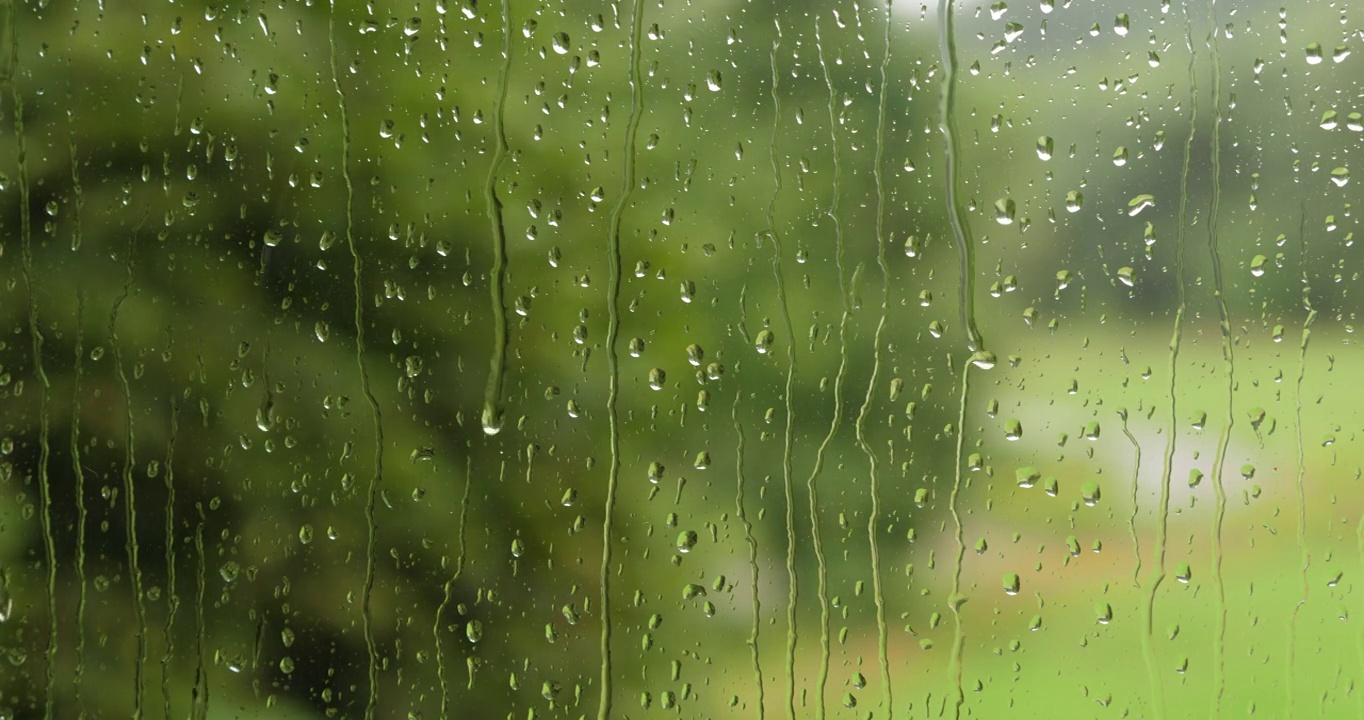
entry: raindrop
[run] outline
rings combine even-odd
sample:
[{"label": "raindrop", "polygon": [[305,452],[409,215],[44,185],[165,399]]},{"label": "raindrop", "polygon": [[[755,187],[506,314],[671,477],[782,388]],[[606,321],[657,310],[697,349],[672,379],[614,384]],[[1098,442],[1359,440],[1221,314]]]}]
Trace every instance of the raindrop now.
[{"label": "raindrop", "polygon": [[1083,192],[1072,190],[1066,192],[1065,206],[1067,211],[1073,213],[1077,212],[1083,207],[1084,199]]},{"label": "raindrop", "polygon": [[992,352],[982,350],[974,353],[971,357],[971,362],[978,368],[984,370],[988,370],[993,368],[997,362],[996,355]]},{"label": "raindrop", "polygon": [[1036,151],[1039,159],[1046,161],[1052,158],[1054,151],[1054,141],[1052,137],[1048,136],[1040,136],[1037,141]]},{"label": "raindrop", "polygon": [[1004,198],[996,201],[994,205],[996,212],[995,216],[998,223],[1002,225],[1012,224],[1015,220],[1016,210],[1015,202],[1012,199]]},{"label": "raindrop", "polygon": [[1101,497],[1100,485],[1096,481],[1090,480],[1081,485],[1081,497],[1085,505],[1092,507],[1096,505]]},{"label": "raindrop", "polygon": [[1155,199],[1153,195],[1147,194],[1140,194],[1131,199],[1128,206],[1128,216],[1136,216],[1144,210],[1155,205]]},{"label": "raindrop", "polygon": [[1018,573],[1004,573],[1003,580],[1003,588],[1006,594],[1013,596],[1019,593],[1021,582]]},{"label": "raindrop", "polygon": [[764,329],[757,335],[755,343],[755,349],[761,354],[765,354],[769,352],[775,339],[774,333],[769,329]]}]

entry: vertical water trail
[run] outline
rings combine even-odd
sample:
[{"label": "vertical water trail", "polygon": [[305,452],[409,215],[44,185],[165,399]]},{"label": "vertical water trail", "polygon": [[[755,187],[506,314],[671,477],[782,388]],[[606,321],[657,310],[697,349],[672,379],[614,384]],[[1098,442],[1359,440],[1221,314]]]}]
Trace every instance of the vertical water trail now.
[{"label": "vertical water trail", "polygon": [[1311,561],[1311,555],[1306,541],[1305,456],[1302,422],[1302,388],[1305,377],[1307,352],[1312,326],[1317,313],[1312,304],[1310,279],[1307,270],[1308,249],[1306,229],[1305,200],[1300,214],[1299,232],[1301,248],[1302,282],[1302,302],[1307,314],[1302,327],[1299,357],[1299,368],[1295,390],[1295,417],[1297,452],[1296,490],[1297,494],[1297,539],[1301,561],[1301,597],[1295,605],[1291,615],[1288,635],[1286,688],[1287,692],[1285,718],[1293,717],[1294,691],[1294,675],[1296,644],[1296,630],[1299,613],[1302,607],[1309,599],[1308,571]]},{"label": "vertical water trail", "polygon": [[945,72],[940,114],[940,129],[943,135],[945,156],[945,189],[949,216],[959,259],[959,301],[962,325],[967,337],[967,346],[972,355],[963,363],[961,395],[958,420],[954,477],[949,506],[954,522],[957,547],[954,563],[952,589],[949,603],[954,619],[954,633],[949,672],[954,684],[953,718],[959,718],[964,700],[962,660],[964,637],[960,608],[964,600],[960,594],[965,551],[964,530],[957,504],[964,481],[963,457],[970,368],[979,353],[984,360],[984,341],[977,328],[974,312],[974,249],[966,210],[957,197],[960,154],[955,112],[957,69],[953,0],[939,0],[938,13],[940,24],[940,55]]},{"label": "vertical water trail", "polygon": [[202,504],[196,502],[195,507],[198,518],[195,529],[194,543],[197,563],[196,592],[196,654],[197,662],[191,700],[191,718],[207,718],[209,699],[209,683],[207,674],[206,657],[208,638],[204,614],[207,577],[204,541],[204,529],[206,518]]},{"label": "vertical water trail", "polygon": [[741,388],[736,387],[731,416],[737,441],[736,452],[736,499],[737,517],[744,528],[745,540],[749,550],[750,580],[753,595],[752,604],[752,623],[747,643],[750,649],[757,692],[757,720],[763,720],[765,716],[765,694],[758,642],[759,637],[761,610],[759,575],[758,548],[751,523],[747,516],[745,504],[745,485],[744,462],[745,438],[738,414],[739,406],[742,395]]},{"label": "vertical water trail", "polygon": [[44,718],[53,718],[56,678],[56,657],[58,649],[57,590],[57,563],[52,524],[52,498],[49,474],[50,450],[50,429],[49,408],[51,387],[43,361],[44,338],[39,325],[33,261],[29,182],[27,162],[23,99],[18,86],[18,68],[19,62],[17,20],[15,3],[7,3],[7,20],[11,54],[7,77],[13,109],[18,176],[22,274],[26,288],[28,331],[30,336],[35,375],[39,385],[39,461],[37,471],[42,511],[40,517],[47,577],[48,633],[45,656]]},{"label": "vertical water trail", "polygon": [[492,436],[501,430],[503,419],[502,398],[508,341],[508,328],[505,308],[506,234],[502,203],[497,194],[496,185],[501,166],[508,149],[504,116],[511,64],[511,25],[510,0],[501,0],[502,35],[501,42],[502,59],[497,88],[497,97],[493,110],[493,127],[496,143],[485,186],[485,196],[493,244],[493,265],[490,275],[491,302],[494,328],[493,346],[490,362],[490,372],[481,419],[484,432]]},{"label": "vertical water trail", "polygon": [[383,471],[383,435],[381,410],[372,389],[369,375],[364,363],[365,345],[365,329],[363,293],[363,261],[356,244],[353,218],[354,186],[349,164],[351,136],[346,94],[341,84],[336,55],[336,0],[330,0],[329,28],[329,59],[333,85],[337,96],[338,110],[342,133],[341,171],[346,189],[345,209],[346,239],[353,266],[354,320],[356,335],[355,361],[360,376],[362,392],[371,410],[374,428],[374,471],[368,486],[365,513],[367,532],[365,571],[362,599],[362,624],[368,659],[367,677],[368,690],[364,718],[372,720],[377,706],[379,657],[375,641],[371,606],[376,567],[377,528],[375,512]]},{"label": "vertical water trail", "polygon": [[631,107],[623,145],[623,167],[621,188],[609,221],[607,258],[608,262],[608,326],[606,346],[609,380],[607,411],[609,426],[610,465],[603,523],[603,546],[600,579],[601,609],[601,684],[598,720],[609,720],[612,703],[612,679],[610,605],[610,567],[612,556],[613,524],[621,461],[620,446],[620,430],[617,406],[620,381],[618,350],[621,316],[619,307],[622,277],[621,229],[623,214],[635,183],[637,133],[643,109],[642,78],[640,74],[642,27],[645,0],[633,0],[630,39],[630,62],[628,80],[631,90]]},{"label": "vertical water trail", "polygon": [[[1364,513],[1356,523],[1356,536],[1357,556],[1360,562],[1361,570],[1364,570]],[[1361,669],[1364,669],[1364,632],[1355,632],[1356,650],[1360,663]],[[1355,692],[1359,706],[1359,716],[1364,718],[1364,695]],[[1360,471],[1357,467],[1355,477],[1357,481],[1360,476]]]},{"label": "vertical water trail", "polygon": [[889,270],[885,258],[886,239],[884,226],[885,206],[885,193],[882,170],[884,159],[886,99],[887,95],[887,68],[891,57],[890,36],[892,21],[891,0],[887,0],[884,7],[885,19],[883,57],[880,67],[880,80],[873,174],[876,191],[876,209],[875,236],[877,244],[877,263],[881,272],[882,284],[882,299],[879,318],[873,341],[873,365],[865,396],[855,421],[855,434],[858,445],[867,457],[869,463],[871,508],[867,527],[878,635],[878,659],[886,717],[890,720],[894,718],[893,691],[889,670],[888,641],[877,534],[877,525],[880,514],[879,482],[877,457],[866,438],[864,426],[879,375],[881,339],[887,321],[889,293]]},{"label": "vertical water trail", "polygon": [[839,328],[839,362],[834,385],[834,410],[827,433],[818,448],[807,486],[813,548],[817,562],[818,593],[820,606],[820,636],[821,652],[816,692],[817,697],[816,718],[822,720],[826,714],[826,697],[831,652],[829,626],[830,619],[827,574],[827,562],[823,547],[819,517],[818,494],[816,481],[823,468],[826,453],[842,422],[843,410],[843,398],[842,394],[847,367],[847,325],[851,313],[844,267],[845,250],[841,214],[841,187],[842,165],[838,138],[834,88],[825,58],[818,16],[814,23],[816,51],[828,94],[827,108],[830,125],[830,140],[833,157],[834,170],[831,207],[826,213],[833,223],[835,238],[835,264],[842,305],[842,312]]},{"label": "vertical water trail", "polygon": [[1129,517],[1129,533],[1132,539],[1134,559],[1133,582],[1133,587],[1140,587],[1139,577],[1142,564],[1142,558],[1140,548],[1140,540],[1136,522],[1139,511],[1139,483],[1142,453],[1139,443],[1128,427],[1128,413],[1126,408],[1119,408],[1118,413],[1122,424],[1121,428],[1124,435],[1132,446],[1134,454],[1134,464],[1131,481],[1132,491],[1131,495],[1132,511]]},{"label": "vertical water trail", "polygon": [[73,216],[73,226],[71,250],[74,252],[79,250],[83,243],[83,229],[81,220],[84,201],[80,174],[77,147],[75,139],[75,132],[76,124],[72,114],[69,142],[69,151],[71,158],[71,169],[72,191],[74,209]]},{"label": "vertical water trail", "polygon": [[174,655],[174,625],[180,601],[176,588],[175,514],[174,457],[178,428],[179,401],[177,396],[172,395],[170,405],[170,429],[165,461],[165,487],[167,495],[165,503],[165,550],[167,598],[167,614],[163,631],[166,645],[161,662],[161,680],[164,712],[167,719],[172,716],[171,704],[170,665]]},{"label": "vertical water trail", "polygon": [[77,509],[76,534],[76,570],[78,586],[76,621],[77,629],[76,662],[72,680],[74,693],[73,694],[79,717],[84,718],[86,714],[82,693],[82,683],[85,661],[85,632],[84,623],[87,600],[87,580],[84,554],[88,513],[85,500],[85,478],[80,445],[81,396],[83,375],[84,311],[84,295],[78,291],[74,358],[70,445],[73,476],[75,480],[75,497]]},{"label": "vertical water trail", "polygon": [[940,129],[943,135],[946,160],[944,181],[950,221],[959,257],[960,277],[959,299],[962,323],[967,334],[968,348],[972,353],[984,349],[983,339],[978,331],[974,314],[974,248],[966,209],[957,197],[960,153],[955,113],[956,97],[957,64],[954,25],[953,0],[939,0],[938,15],[940,22],[940,54],[945,73],[941,104]]},{"label": "vertical water trail", "polygon": [[969,392],[969,375],[973,360],[969,359],[962,364],[960,401],[956,432],[954,481],[949,499],[949,508],[954,524],[954,536],[956,543],[951,590],[948,600],[954,621],[953,642],[949,659],[949,672],[954,688],[952,716],[954,720],[960,718],[965,699],[963,680],[963,654],[965,633],[961,618],[960,609],[965,600],[961,595],[961,579],[965,555],[964,528],[958,508],[958,499],[963,486],[965,425]]},{"label": "vertical water trail", "polygon": [[453,597],[454,589],[463,571],[466,555],[465,532],[467,526],[468,504],[473,477],[472,470],[472,455],[466,458],[465,485],[460,503],[459,520],[457,535],[458,551],[453,572],[445,583],[443,598],[437,609],[432,630],[436,655],[438,679],[441,696],[441,707],[440,718],[450,717],[449,688],[446,676],[441,631],[443,615]]},{"label": "vertical water trail", "polygon": [[134,254],[136,237],[147,217],[145,213],[135,229],[128,234],[125,283],[111,310],[108,330],[110,335],[113,358],[123,396],[126,428],[125,435],[125,456],[122,471],[126,533],[126,549],[136,625],[136,654],[134,666],[134,700],[133,719],[138,720],[142,717],[145,688],[145,668],[147,652],[147,626],[137,534],[137,522],[135,484],[133,478],[136,445],[132,393],[123,359],[122,344],[117,331],[117,323],[122,306],[129,296],[134,282]]},{"label": "vertical water trail", "polygon": [[787,545],[786,565],[789,587],[787,614],[787,636],[786,657],[788,718],[792,720],[796,719],[795,653],[798,639],[796,617],[798,598],[798,576],[795,557],[796,549],[794,506],[794,488],[792,478],[792,449],[794,422],[793,405],[794,377],[796,370],[794,338],[781,263],[781,250],[780,235],[775,224],[775,206],[782,187],[777,145],[781,114],[776,53],[780,45],[781,31],[778,23],[770,57],[772,74],[771,95],[773,102],[773,128],[769,146],[769,153],[773,172],[774,188],[766,212],[767,234],[772,243],[772,265],[785,336],[787,367],[784,396],[786,417],[783,446],[783,481],[786,505],[786,523]]},{"label": "vertical water trail", "polygon": [[[1187,306],[1185,283],[1185,251],[1188,199],[1188,185],[1191,169],[1191,157],[1196,132],[1199,101],[1195,91],[1191,103],[1191,122],[1183,153],[1179,190],[1180,200],[1177,218],[1175,258],[1178,301],[1169,348],[1168,369],[1169,423],[1162,470],[1160,502],[1157,518],[1156,545],[1156,567],[1149,585],[1144,611],[1144,631],[1149,641],[1154,631],[1155,600],[1159,588],[1166,576],[1166,562],[1170,492],[1177,441],[1177,365],[1182,339],[1182,325]],[[1187,69],[1190,86],[1196,88],[1196,55],[1186,23],[1186,40],[1191,53]]]},{"label": "vertical water trail", "polygon": [[[1141,589],[1140,574],[1142,563],[1142,557],[1140,547],[1140,538],[1137,527],[1137,518],[1139,514],[1139,488],[1142,453],[1140,444],[1129,428],[1129,414],[1126,408],[1119,408],[1118,413],[1122,423],[1121,428],[1124,435],[1132,446],[1134,454],[1134,463],[1131,481],[1131,495],[1132,511],[1129,517],[1129,529],[1133,544],[1134,564],[1132,579],[1134,589]],[[1145,621],[1140,629],[1140,644],[1151,690],[1152,714],[1157,719],[1164,717],[1164,709],[1163,686],[1155,664],[1151,635]],[[1149,621],[1149,617],[1144,610],[1144,620]]]},{"label": "vertical water trail", "polygon": [[1213,119],[1210,142],[1212,170],[1212,189],[1207,227],[1215,294],[1218,308],[1222,351],[1227,377],[1227,405],[1224,428],[1219,436],[1212,475],[1216,501],[1212,534],[1213,570],[1217,604],[1214,652],[1214,717],[1220,714],[1221,702],[1225,689],[1225,639],[1227,620],[1224,579],[1222,572],[1222,531],[1227,502],[1222,476],[1228,446],[1235,422],[1234,409],[1235,371],[1231,324],[1226,302],[1217,228],[1221,193],[1220,172],[1220,127],[1222,120],[1220,100],[1220,59],[1217,36],[1216,0],[1208,0],[1207,9],[1211,27],[1209,42],[1212,70],[1211,84]]}]

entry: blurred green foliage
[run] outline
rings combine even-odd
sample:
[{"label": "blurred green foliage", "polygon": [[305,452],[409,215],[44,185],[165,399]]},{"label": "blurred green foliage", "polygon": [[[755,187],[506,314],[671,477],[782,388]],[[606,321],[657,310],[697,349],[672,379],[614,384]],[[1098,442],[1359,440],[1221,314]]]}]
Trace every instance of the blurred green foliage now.
[{"label": "blurred green foliage", "polygon": [[[686,2],[160,2],[120,8],[87,1],[6,3],[3,161],[0,488],[0,707],[6,717],[397,717],[878,716],[1083,717],[1357,714],[1364,648],[1352,586],[1361,548],[1354,291],[1358,283],[1350,163],[1362,127],[1348,10],[1326,4],[1041,1],[955,4],[951,45],[934,4]],[[965,225],[951,224],[943,127],[957,137],[955,197]],[[967,347],[967,320],[978,324],[987,356]],[[503,419],[495,435],[482,428],[489,397]]]}]

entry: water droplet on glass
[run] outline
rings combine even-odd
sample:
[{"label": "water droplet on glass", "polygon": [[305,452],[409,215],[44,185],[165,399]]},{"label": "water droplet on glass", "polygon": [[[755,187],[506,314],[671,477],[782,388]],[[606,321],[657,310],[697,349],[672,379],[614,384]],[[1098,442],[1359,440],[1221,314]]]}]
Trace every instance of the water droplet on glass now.
[{"label": "water droplet on glass", "polygon": [[568,53],[570,49],[570,39],[567,33],[560,32],[554,34],[551,41],[552,48],[556,54],[563,55]]},{"label": "water droplet on glass", "polygon": [[1153,195],[1147,194],[1141,194],[1134,197],[1129,201],[1128,212],[1128,216],[1136,216],[1144,210],[1155,205],[1155,199]]},{"label": "water droplet on glass", "polygon": [[1084,483],[1080,488],[1082,500],[1085,505],[1092,507],[1096,505],[1101,498],[1101,492],[1099,484],[1095,481],[1090,480]]},{"label": "water droplet on glass", "polygon": [[481,414],[481,422],[484,433],[490,436],[498,434],[501,431],[503,422],[503,414],[501,409],[491,404],[485,404]]},{"label": "water droplet on glass", "polygon": [[755,349],[761,354],[765,354],[769,352],[775,340],[774,333],[769,329],[763,329],[757,336],[755,343]]},{"label": "water droplet on glass", "polygon": [[1082,208],[1084,201],[1084,197],[1083,192],[1072,190],[1066,192],[1065,206],[1067,211],[1073,213],[1077,212]]},{"label": "water droplet on glass", "polygon": [[907,257],[912,258],[917,257],[920,251],[920,241],[917,236],[911,235],[905,240],[905,253]]},{"label": "water droplet on glass", "polygon": [[1037,141],[1036,151],[1039,159],[1046,161],[1052,158],[1054,151],[1054,141],[1052,137],[1048,136],[1040,136]]},{"label": "water droplet on glass", "polygon": [[1016,215],[1016,207],[1015,203],[1012,199],[1004,198],[996,201],[994,205],[996,212],[996,219],[999,224],[1006,225],[1013,223]]},{"label": "water droplet on glass", "polygon": [[1010,572],[1004,574],[1002,583],[1005,593],[1011,596],[1018,594],[1021,586],[1021,581],[1018,574]]}]

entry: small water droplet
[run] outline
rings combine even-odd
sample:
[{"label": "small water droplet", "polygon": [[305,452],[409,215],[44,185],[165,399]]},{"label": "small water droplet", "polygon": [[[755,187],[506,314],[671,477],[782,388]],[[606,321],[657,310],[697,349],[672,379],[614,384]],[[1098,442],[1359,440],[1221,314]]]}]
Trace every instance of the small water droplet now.
[{"label": "small water droplet", "polygon": [[561,55],[567,54],[570,50],[571,41],[567,33],[561,32],[553,34],[551,45],[555,53]]},{"label": "small water droplet", "polygon": [[1050,160],[1054,153],[1054,141],[1052,137],[1048,136],[1040,136],[1037,141],[1036,151],[1039,158],[1044,161]]},{"label": "small water droplet", "polygon": [[755,343],[755,349],[761,354],[766,354],[770,351],[771,347],[775,340],[775,334],[769,329],[763,329],[757,336]]},{"label": "small water droplet", "polygon": [[501,431],[503,423],[503,413],[501,409],[490,403],[484,406],[481,416],[481,422],[484,433],[490,436],[498,434]]},{"label": "small water droplet", "polygon": [[1083,207],[1084,199],[1083,193],[1075,190],[1067,191],[1065,202],[1066,211],[1073,213],[1077,212]]},{"label": "small water droplet", "polygon": [[1135,216],[1139,214],[1144,210],[1155,205],[1155,199],[1153,195],[1147,194],[1140,194],[1131,199],[1128,206],[1128,216]]},{"label": "small water droplet", "polygon": [[1003,575],[1003,588],[1006,594],[1013,596],[1019,593],[1021,582],[1019,575],[1011,572]]},{"label": "small water droplet", "polygon": [[1099,484],[1095,481],[1090,480],[1084,483],[1081,487],[1081,497],[1085,505],[1092,507],[1096,505],[1101,498],[1101,492]]},{"label": "small water droplet", "polygon": [[1014,200],[1007,198],[1003,198],[995,201],[996,218],[997,222],[1002,225],[1008,225],[1014,222],[1016,214],[1016,205]]}]

